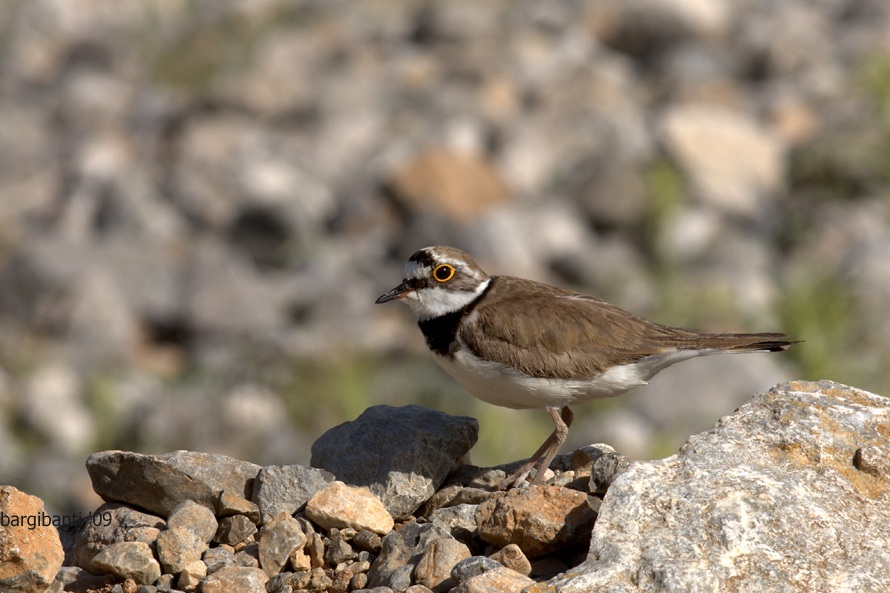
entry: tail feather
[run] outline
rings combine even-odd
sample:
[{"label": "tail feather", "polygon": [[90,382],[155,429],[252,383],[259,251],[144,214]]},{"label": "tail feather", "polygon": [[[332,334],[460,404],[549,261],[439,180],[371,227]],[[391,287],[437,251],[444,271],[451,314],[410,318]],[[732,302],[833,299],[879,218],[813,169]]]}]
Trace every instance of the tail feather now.
[{"label": "tail feather", "polygon": [[787,334],[777,333],[751,333],[747,334],[700,334],[690,341],[689,345],[681,348],[706,349],[713,349],[728,352],[755,352],[759,351],[774,352],[783,351],[800,341],[789,340]]}]

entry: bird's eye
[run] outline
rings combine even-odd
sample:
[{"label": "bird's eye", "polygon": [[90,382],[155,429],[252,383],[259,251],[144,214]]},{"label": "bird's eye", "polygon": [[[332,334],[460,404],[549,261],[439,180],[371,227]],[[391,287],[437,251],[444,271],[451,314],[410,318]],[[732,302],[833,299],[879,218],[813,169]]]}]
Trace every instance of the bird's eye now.
[{"label": "bird's eye", "polygon": [[433,269],[433,276],[435,280],[441,283],[447,282],[449,280],[454,276],[455,272],[455,268],[448,264],[442,264]]}]

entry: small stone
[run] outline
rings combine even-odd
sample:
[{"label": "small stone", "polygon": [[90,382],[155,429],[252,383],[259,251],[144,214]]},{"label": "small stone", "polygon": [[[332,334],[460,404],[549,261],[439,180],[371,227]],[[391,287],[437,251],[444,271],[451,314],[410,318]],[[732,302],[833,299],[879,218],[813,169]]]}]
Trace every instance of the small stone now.
[{"label": "small stone", "polygon": [[202,593],[266,593],[265,585],[268,580],[267,575],[258,568],[231,566],[222,568],[204,579],[202,585]]},{"label": "small stone", "polygon": [[268,522],[282,512],[292,515],[304,508],[307,502],[313,495],[335,479],[334,475],[324,470],[297,465],[277,466],[273,465],[262,468],[253,484],[252,500],[259,508],[261,515],[261,523]]},{"label": "small stone", "polygon": [[394,520],[377,497],[365,488],[349,486],[339,481],[334,481],[314,495],[307,503],[305,512],[307,517],[320,526],[326,529],[348,527],[358,530],[366,529],[379,534],[386,534],[394,528]]},{"label": "small stone", "polygon": [[375,553],[379,553],[382,543],[382,539],[380,535],[367,530],[361,530],[356,533],[351,542],[358,548],[365,551]]},{"label": "small stone", "polygon": [[404,593],[434,593],[431,589],[423,585],[418,584],[410,586],[406,589]]},{"label": "small stone", "polygon": [[147,544],[140,542],[119,542],[109,546],[93,558],[93,566],[102,571],[107,572],[124,579],[129,578],[140,584],[148,585],[154,583],[161,575],[160,566],[153,556],[150,548]]},{"label": "small stone", "polygon": [[436,593],[443,593],[449,590],[456,584],[451,577],[451,571],[457,563],[471,556],[469,548],[464,544],[453,539],[443,538],[432,542],[423,554],[416,566],[414,578],[418,584],[426,586]]},{"label": "small stone", "polygon": [[572,463],[581,475],[589,474],[588,492],[604,494],[616,477],[628,469],[630,460],[607,445],[590,445],[572,452]]},{"label": "small stone", "polygon": [[308,588],[311,578],[311,574],[309,570],[305,571],[297,571],[292,574],[291,581],[291,585],[295,590],[304,589]]},{"label": "small stone", "polygon": [[565,488],[547,485],[508,491],[506,495],[491,499],[479,505],[476,515],[480,538],[485,542],[501,547],[515,542],[529,558],[538,557],[557,550],[566,545],[580,543],[589,538],[596,515],[588,503],[588,497],[585,493]]},{"label": "small stone", "polygon": [[207,575],[207,565],[203,562],[199,560],[187,563],[183,568],[177,581],[177,585],[180,589],[187,590],[194,590]]},{"label": "small stone", "polygon": [[535,582],[530,578],[505,567],[500,566],[468,579],[453,589],[451,593],[518,593]]},{"label": "small stone", "polygon": [[324,569],[320,568],[313,568],[310,572],[310,579],[308,587],[310,590],[325,591],[331,586],[333,582],[331,578],[326,575]]},{"label": "small stone", "polygon": [[363,589],[367,586],[368,578],[366,573],[358,573],[354,574],[349,584],[351,590]]},{"label": "small stone", "polygon": [[[46,514],[43,501],[37,497],[25,493],[12,486],[2,486],[0,490],[0,516],[4,517],[6,524],[0,523],[0,590],[42,591],[50,586],[62,565],[64,554],[58,532],[51,522],[53,518]],[[26,521],[16,522],[11,519],[24,517]],[[46,526],[43,519],[47,520]]]},{"label": "small stone", "polygon": [[175,579],[175,576],[171,574],[162,574],[155,583],[157,590],[163,593],[167,593],[174,590],[173,583]]},{"label": "small stone", "polygon": [[329,539],[329,542],[325,549],[324,559],[327,566],[336,566],[344,562],[354,559],[356,555],[349,543],[345,540],[337,529],[332,529]]},{"label": "small stone", "polygon": [[452,570],[451,576],[455,583],[462,583],[485,572],[498,568],[502,565],[494,560],[485,556],[473,556],[457,563]]},{"label": "small stone", "polygon": [[500,564],[525,576],[531,575],[531,565],[529,561],[517,544],[510,544],[494,553],[489,556],[492,560],[499,562]]},{"label": "small stone", "polygon": [[259,556],[258,545],[255,543],[251,543],[246,545],[235,553],[234,557],[235,565],[237,566],[254,568],[259,567]]},{"label": "small stone", "polygon": [[472,541],[477,532],[477,527],[475,515],[478,505],[474,504],[460,504],[458,505],[438,509],[432,512],[428,519],[430,523],[437,525],[448,531],[456,539],[463,541]]},{"label": "small stone", "polygon": [[[261,519],[261,514],[258,505],[251,501],[228,490],[224,490],[221,494],[218,500],[218,515],[221,517],[236,515],[246,515],[254,524],[259,524]],[[253,488],[256,489],[256,480],[255,478]]]},{"label": "small stone", "polygon": [[289,556],[289,562],[294,571],[309,571],[313,567],[309,557],[303,548],[295,548]]},{"label": "small stone", "polygon": [[207,568],[207,573],[212,573],[226,566],[234,565],[234,551],[228,546],[223,545],[215,548],[206,549],[202,557],[203,561]]},{"label": "small stone", "polygon": [[201,560],[203,552],[207,549],[207,545],[196,532],[184,527],[175,527],[161,532],[156,542],[157,555],[165,573],[176,574],[182,571],[186,564]]},{"label": "small stone", "polygon": [[271,576],[281,571],[294,551],[303,547],[306,541],[306,537],[302,531],[298,522],[286,512],[282,512],[264,526],[260,531],[258,537],[258,550],[260,567],[265,571],[267,575]]},{"label": "small stone", "polygon": [[331,577],[331,584],[327,591],[331,593],[344,593],[349,590],[349,585],[353,576],[353,573],[347,569],[336,570]]},{"label": "small stone", "polygon": [[451,538],[449,534],[440,527],[427,523],[411,523],[399,531],[391,533],[384,538],[380,552],[368,573],[370,587],[387,586],[396,590],[402,590],[411,584],[410,580],[411,574],[422,554],[433,541],[444,538]]},{"label": "small stone", "polygon": [[218,523],[213,513],[207,507],[198,504],[190,500],[186,500],[176,507],[171,513],[167,522],[167,528],[172,529],[178,527],[182,527],[190,530],[196,533],[201,540],[208,543],[212,540],[218,529]]},{"label": "small stone", "polygon": [[216,534],[214,538],[217,542],[231,545],[235,545],[245,541],[251,536],[257,532],[256,525],[247,517],[243,515],[234,515],[229,517],[223,517],[219,522],[219,526]]}]

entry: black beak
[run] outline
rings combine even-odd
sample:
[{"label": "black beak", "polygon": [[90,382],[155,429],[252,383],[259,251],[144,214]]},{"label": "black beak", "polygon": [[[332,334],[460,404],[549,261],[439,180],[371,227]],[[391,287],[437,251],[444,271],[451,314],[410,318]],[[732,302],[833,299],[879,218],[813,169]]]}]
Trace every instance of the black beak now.
[{"label": "black beak", "polygon": [[413,289],[409,287],[407,280],[406,280],[391,290],[379,297],[375,302],[375,304],[379,304],[402,298],[404,295],[413,290]]}]

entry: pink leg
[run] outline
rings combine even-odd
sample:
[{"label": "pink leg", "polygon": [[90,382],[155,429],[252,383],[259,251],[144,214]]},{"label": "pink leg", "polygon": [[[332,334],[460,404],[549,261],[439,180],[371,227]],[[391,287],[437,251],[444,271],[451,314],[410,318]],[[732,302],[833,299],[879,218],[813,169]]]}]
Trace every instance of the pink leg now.
[{"label": "pink leg", "polygon": [[567,407],[559,408],[550,406],[547,410],[556,426],[554,431],[531,457],[515,472],[508,476],[496,486],[498,490],[516,487],[523,482],[532,469],[536,468],[536,473],[529,485],[536,485],[543,481],[544,473],[567,437],[568,430],[574,418],[572,411]]}]

